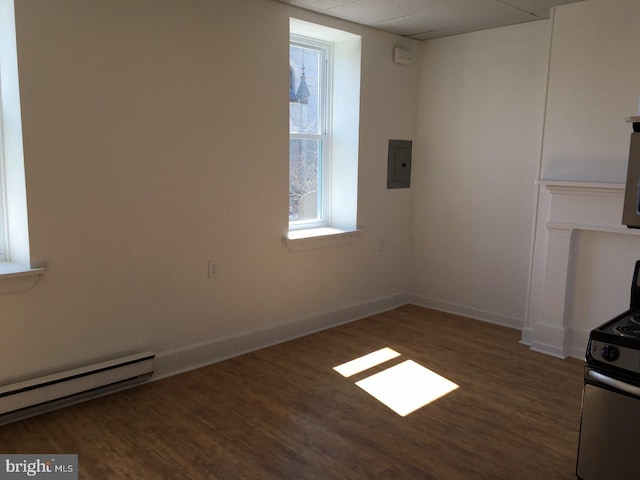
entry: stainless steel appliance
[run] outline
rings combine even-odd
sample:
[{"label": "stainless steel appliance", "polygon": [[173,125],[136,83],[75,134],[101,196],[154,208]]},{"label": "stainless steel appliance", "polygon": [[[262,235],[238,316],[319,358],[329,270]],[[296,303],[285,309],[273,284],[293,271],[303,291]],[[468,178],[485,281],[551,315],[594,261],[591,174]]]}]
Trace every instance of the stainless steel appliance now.
[{"label": "stainless steel appliance", "polygon": [[628,117],[626,123],[632,123],[633,127],[633,132],[631,136],[627,174],[624,202],[622,223],[626,225],[630,228],[640,228],[640,117]]},{"label": "stainless steel appliance", "polygon": [[640,452],[640,260],[636,262],[631,289],[630,309],[590,332],[586,356],[581,422],[576,473],[578,478],[584,480],[637,480],[640,476],[640,468],[637,463]]}]

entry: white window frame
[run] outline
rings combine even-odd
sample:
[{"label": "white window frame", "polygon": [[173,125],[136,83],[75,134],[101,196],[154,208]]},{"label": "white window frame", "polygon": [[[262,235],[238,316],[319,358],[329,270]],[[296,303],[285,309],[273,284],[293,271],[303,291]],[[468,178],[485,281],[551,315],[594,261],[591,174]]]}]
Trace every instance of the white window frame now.
[{"label": "white window frame", "polygon": [[329,247],[353,242],[359,235],[361,230],[357,223],[360,91],[362,39],[360,35],[291,17],[290,22],[290,39],[292,35],[313,39],[332,44],[331,78],[329,78],[330,94],[327,98],[328,127],[329,139],[325,145],[330,153],[330,165],[326,161],[323,176],[325,189],[321,222],[292,225],[288,221],[288,230],[283,239],[288,249],[293,252]]},{"label": "white window frame", "polygon": [[320,133],[316,134],[300,133],[289,133],[289,139],[305,139],[316,140],[320,142],[320,154],[317,184],[319,200],[317,204],[317,213],[316,218],[307,220],[294,220],[289,222],[289,231],[305,229],[322,228],[331,225],[331,162],[332,158],[331,151],[331,133],[332,119],[331,115],[333,70],[333,43],[320,40],[302,35],[290,34],[290,45],[316,50],[321,53],[321,71],[319,77],[320,108],[318,113],[320,128]]},{"label": "white window frame", "polygon": [[7,216],[7,202],[5,180],[6,182],[6,174],[5,170],[4,153],[3,117],[2,88],[2,79],[0,74],[0,262],[5,262],[9,259],[8,252],[8,247],[7,226],[6,222]]},{"label": "white window frame", "polygon": [[32,288],[46,268],[39,266],[32,266],[29,239],[25,174],[18,72],[14,0],[0,0],[0,202],[2,230],[0,237],[2,256],[0,260],[0,294],[20,292]]}]

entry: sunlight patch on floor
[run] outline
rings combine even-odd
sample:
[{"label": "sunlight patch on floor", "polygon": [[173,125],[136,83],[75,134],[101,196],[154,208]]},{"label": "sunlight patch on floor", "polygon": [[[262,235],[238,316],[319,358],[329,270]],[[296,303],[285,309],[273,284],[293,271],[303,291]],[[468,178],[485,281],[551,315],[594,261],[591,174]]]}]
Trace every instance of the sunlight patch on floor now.
[{"label": "sunlight patch on floor", "polygon": [[[459,388],[458,385],[412,360],[407,360],[354,383],[359,387],[398,414],[403,417],[413,412]],[[401,356],[398,352],[388,347],[381,349],[334,367],[335,371],[347,378]]]},{"label": "sunlight patch on floor", "polygon": [[388,347],[384,348],[360,357],[335,367],[333,369],[345,377],[349,377],[399,356],[401,354]]},{"label": "sunlight patch on floor", "polygon": [[401,416],[405,416],[457,389],[459,386],[434,372],[411,360],[408,360],[360,381],[355,384]]}]

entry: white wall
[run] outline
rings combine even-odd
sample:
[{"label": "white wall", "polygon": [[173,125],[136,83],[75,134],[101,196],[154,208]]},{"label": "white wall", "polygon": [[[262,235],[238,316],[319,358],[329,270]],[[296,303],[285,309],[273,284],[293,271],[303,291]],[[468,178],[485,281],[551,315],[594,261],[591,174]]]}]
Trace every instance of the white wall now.
[{"label": "white wall", "polygon": [[[625,123],[625,117],[637,114],[640,91],[640,54],[635,33],[640,20],[640,3],[635,0],[586,0],[581,2],[556,7],[555,11],[549,77],[549,87],[545,122],[542,167],[542,177],[551,180],[625,183],[631,126]],[[567,308],[563,327],[567,333],[570,355],[583,356],[589,331],[628,308],[629,293],[635,260],[640,259],[640,238],[610,233],[580,231],[573,237],[566,302]],[[549,210],[547,206],[539,210],[535,251],[531,310],[526,329],[530,331],[548,319],[541,318],[536,304],[541,292],[537,286],[544,280],[548,236],[546,226],[549,219]],[[621,226],[622,206],[620,201],[620,210],[610,214],[608,224]]]},{"label": "white wall", "polygon": [[[536,178],[576,181],[625,182],[630,129],[623,120],[638,111],[640,55],[634,35],[640,18],[640,3],[634,0],[587,0],[557,7],[552,20],[428,41],[422,45],[417,150],[413,183],[415,189],[413,301],[479,318],[526,328],[525,337],[533,331],[535,319],[530,317],[540,292],[529,291],[529,278],[544,278],[548,213],[537,201]],[[632,258],[640,258],[637,239],[582,232],[576,235],[572,249],[565,326],[572,335],[572,352],[583,351],[582,343],[591,329],[627,307]],[[536,247],[531,270],[533,240]],[[612,223],[619,225],[622,212]]]},{"label": "white wall", "polygon": [[557,7],[555,13],[543,155],[543,176],[547,179],[580,180],[608,182],[625,182],[631,126],[625,124],[625,117],[638,114],[638,101],[640,94],[640,52],[638,48],[637,29],[640,22],[640,3],[636,0],[585,0],[585,1]]},{"label": "white wall", "polygon": [[[0,384],[148,348],[161,354],[163,374],[393,306],[407,298],[423,304],[513,326],[524,325],[536,193],[541,157],[544,177],[580,180],[623,181],[629,132],[623,117],[637,112],[640,62],[632,38],[640,13],[636,0],[589,0],[556,8],[549,72],[550,20],[424,42],[413,66],[392,64],[392,48],[398,44],[417,51],[417,42],[263,0],[158,2],[154,0],[87,2],[80,0],[15,2],[32,262],[49,266],[40,281],[30,292],[0,296],[0,312],[5,334],[0,337]],[[358,223],[365,233],[352,245],[293,254],[280,241],[287,228],[287,92],[288,18],[292,15],[363,35]],[[586,298],[607,298],[607,312],[623,301],[618,286],[594,286],[592,279],[628,278],[628,260],[638,254],[635,242],[618,239],[604,247],[605,236],[588,234],[577,237],[571,311],[582,318]],[[386,190],[386,146],[390,138],[415,140],[412,189]],[[206,276],[209,258],[219,263],[219,277],[210,281]],[[587,329],[594,319],[572,321],[575,328]],[[549,94],[544,118],[547,74]],[[376,249],[383,238],[386,251]]]},{"label": "white wall", "polygon": [[422,46],[420,60],[421,65],[417,148],[412,186],[415,190],[413,259],[414,263],[413,301],[427,305],[513,326],[522,327],[525,315],[536,189],[534,184],[539,168],[550,38],[550,21],[541,21],[526,24],[427,41]]},{"label": "white wall", "polygon": [[[413,50],[417,43],[388,34],[323,17],[265,0],[108,1],[36,0],[15,3],[32,263],[48,265],[37,286],[27,292],[0,296],[0,312],[4,333],[0,338],[0,384],[145,349],[160,353],[165,373],[362,315],[394,306],[409,288],[411,191],[386,191],[386,141],[390,138],[414,138],[418,68],[392,64],[392,50],[399,43]],[[280,239],[287,230],[287,133],[288,31],[290,15],[363,35],[358,220],[365,231],[353,245],[293,254]],[[207,279],[207,260],[218,261],[219,278]],[[242,343],[242,335],[254,331],[251,345]],[[376,251],[380,238],[385,238],[386,252]],[[176,351],[181,355],[180,365],[170,363]],[[217,351],[219,341],[228,341],[224,350]]]}]

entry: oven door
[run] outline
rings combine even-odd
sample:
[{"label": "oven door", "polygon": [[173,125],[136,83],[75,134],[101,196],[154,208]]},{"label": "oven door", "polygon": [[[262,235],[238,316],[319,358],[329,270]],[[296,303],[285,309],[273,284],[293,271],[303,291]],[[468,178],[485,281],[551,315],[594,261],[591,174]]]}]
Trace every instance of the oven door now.
[{"label": "oven door", "polygon": [[638,457],[640,453],[640,387],[610,376],[602,371],[586,368],[577,467],[577,477],[584,480],[637,480],[639,476]]}]

